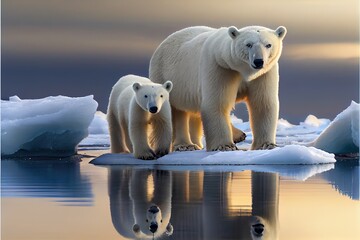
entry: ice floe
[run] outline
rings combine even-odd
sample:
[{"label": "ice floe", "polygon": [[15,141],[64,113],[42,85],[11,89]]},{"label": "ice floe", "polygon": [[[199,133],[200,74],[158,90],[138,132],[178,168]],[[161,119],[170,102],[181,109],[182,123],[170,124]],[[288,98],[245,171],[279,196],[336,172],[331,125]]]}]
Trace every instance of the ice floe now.
[{"label": "ice floe", "polygon": [[92,96],[74,98],[63,96],[48,97],[40,99],[22,100],[18,96],[13,96],[7,101],[1,100],[1,155],[12,155],[21,156],[25,155],[48,156],[67,156],[75,154],[77,146],[81,140],[88,136],[88,128],[93,119],[98,105]]}]

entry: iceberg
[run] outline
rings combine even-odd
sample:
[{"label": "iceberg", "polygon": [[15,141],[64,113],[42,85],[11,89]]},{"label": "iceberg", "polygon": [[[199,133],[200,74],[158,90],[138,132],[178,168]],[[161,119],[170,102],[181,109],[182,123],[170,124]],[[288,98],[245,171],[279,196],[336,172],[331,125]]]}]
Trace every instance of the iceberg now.
[{"label": "iceberg", "polygon": [[309,145],[328,152],[336,154],[340,154],[359,153],[359,104],[353,101],[348,108],[347,108],[336,117],[314,141],[309,144]]},{"label": "iceberg", "polygon": [[98,105],[93,96],[89,96],[73,98],[64,96],[53,96],[40,99],[21,100],[18,96],[9,97],[9,101],[1,100],[1,156],[69,156],[77,153],[77,146],[81,140],[88,136],[88,128],[94,117]]}]

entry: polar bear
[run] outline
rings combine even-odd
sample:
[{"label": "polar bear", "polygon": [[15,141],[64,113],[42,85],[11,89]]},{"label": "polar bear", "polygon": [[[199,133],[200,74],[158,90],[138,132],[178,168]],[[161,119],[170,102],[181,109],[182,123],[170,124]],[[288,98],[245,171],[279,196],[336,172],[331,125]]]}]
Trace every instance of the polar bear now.
[{"label": "polar bear", "polygon": [[113,87],[110,95],[107,116],[109,127],[112,153],[123,153],[132,152],[136,158],[147,160],[157,158],[169,153],[171,147],[172,139],[171,108],[169,101],[169,94],[173,86],[171,81],[167,81],[163,84],[157,84],[152,82],[147,78],[134,75],[126,75],[118,80],[118,81]]},{"label": "polar bear", "polygon": [[[244,140],[245,134],[231,125],[230,118],[230,113],[237,102],[246,101],[253,135],[252,149],[270,149],[276,146],[275,136],[279,110],[278,92],[279,72],[278,61],[282,51],[282,42],[287,32],[286,28],[281,26],[274,30],[259,26],[251,26],[240,29],[233,27],[224,27],[217,29],[199,26],[186,28],[176,32],[166,38],[158,47],[151,58],[149,71],[151,80],[158,83],[164,83],[166,79],[171,79],[173,83],[173,89],[170,99],[172,111],[174,134],[175,138],[173,142],[175,150],[189,150],[198,149],[201,144],[201,118],[204,130],[207,151],[220,150],[224,151],[237,149],[235,143]],[[188,127],[190,118],[192,126]]]},{"label": "polar bear", "polygon": [[136,169],[123,166],[109,169],[109,185],[110,211],[113,224],[118,233],[124,238],[129,239],[160,239],[165,236],[169,236],[173,234],[174,229],[171,222],[172,212],[172,201],[173,181],[172,172],[168,171],[151,169]]}]

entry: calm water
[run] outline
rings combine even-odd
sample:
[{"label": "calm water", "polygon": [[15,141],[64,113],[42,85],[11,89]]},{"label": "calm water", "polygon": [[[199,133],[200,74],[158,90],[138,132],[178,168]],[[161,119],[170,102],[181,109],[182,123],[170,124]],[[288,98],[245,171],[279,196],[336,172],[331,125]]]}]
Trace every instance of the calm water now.
[{"label": "calm water", "polygon": [[156,204],[161,212],[162,220],[153,236],[157,239],[289,239],[293,240],[316,239],[360,239],[359,160],[349,160],[326,166],[327,171],[315,175],[304,181],[288,177],[293,176],[300,179],[316,169],[310,166],[287,166],[267,168],[269,172],[257,172],[244,169],[229,168],[225,169],[220,166],[198,168],[186,167],[167,169],[150,169],[140,166],[130,167],[120,166],[102,167],[89,164],[90,158],[75,158],[70,159],[54,160],[39,159],[25,160],[2,160],[2,221],[1,232],[3,240],[22,239],[26,240],[77,239],[135,239],[133,231],[135,222],[140,230],[143,238],[152,239],[153,235],[149,230],[149,225],[146,221],[147,211],[150,205]]}]

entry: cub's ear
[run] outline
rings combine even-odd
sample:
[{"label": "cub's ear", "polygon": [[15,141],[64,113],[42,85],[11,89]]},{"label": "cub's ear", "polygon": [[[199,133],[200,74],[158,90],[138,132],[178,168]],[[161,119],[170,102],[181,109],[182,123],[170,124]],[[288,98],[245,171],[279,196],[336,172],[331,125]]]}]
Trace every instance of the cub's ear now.
[{"label": "cub's ear", "polygon": [[240,34],[237,28],[233,26],[231,26],[230,28],[229,26],[228,32],[229,36],[233,39],[234,39]]},{"label": "cub's ear", "polygon": [[134,88],[132,89],[136,92],[141,88],[141,84],[136,82],[135,82],[132,87]]},{"label": "cub's ear", "polygon": [[134,224],[133,227],[133,231],[135,234],[139,234],[140,232],[140,226],[138,224]]},{"label": "cub's ear", "polygon": [[173,83],[170,81],[166,81],[163,85],[163,86],[169,93],[171,91],[173,87]]},{"label": "cub's ear", "polygon": [[285,27],[281,26],[279,26],[275,31],[276,34],[279,38],[283,39],[285,36],[287,32],[287,29]]},{"label": "cub's ear", "polygon": [[171,223],[169,222],[166,228],[166,235],[170,236],[171,235],[173,234],[173,227]]}]

